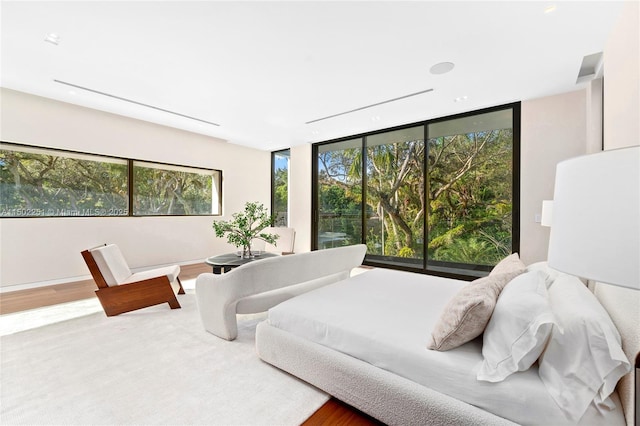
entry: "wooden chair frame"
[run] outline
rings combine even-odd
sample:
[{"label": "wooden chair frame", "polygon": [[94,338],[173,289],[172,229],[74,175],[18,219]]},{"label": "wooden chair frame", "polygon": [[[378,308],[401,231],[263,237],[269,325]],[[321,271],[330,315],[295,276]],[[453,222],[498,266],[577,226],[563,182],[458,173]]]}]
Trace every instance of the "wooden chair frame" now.
[{"label": "wooden chair frame", "polygon": [[[164,275],[140,281],[114,286],[109,286],[101,272],[93,256],[89,250],[84,250],[81,253],[98,288],[95,292],[107,316],[114,316],[139,309],[164,303],[168,303],[171,309],[177,309],[181,307],[177,299],[168,277]],[[177,276],[176,278],[179,288],[178,294],[183,294],[185,293],[180,280]]]}]

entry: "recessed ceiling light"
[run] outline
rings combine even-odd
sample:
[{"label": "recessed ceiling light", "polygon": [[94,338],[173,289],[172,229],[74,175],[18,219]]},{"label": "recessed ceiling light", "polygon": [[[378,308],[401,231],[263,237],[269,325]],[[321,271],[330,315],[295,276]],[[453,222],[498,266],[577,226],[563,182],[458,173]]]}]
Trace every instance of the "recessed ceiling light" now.
[{"label": "recessed ceiling light", "polygon": [[461,96],[456,98],[453,100],[456,102],[466,101],[469,98],[466,96]]},{"label": "recessed ceiling light", "polygon": [[437,75],[440,74],[444,74],[449,72],[454,68],[455,64],[451,62],[442,62],[434,65],[430,68],[430,72]]},{"label": "recessed ceiling light", "polygon": [[372,116],[371,119],[371,121],[376,122],[376,121],[380,121],[381,117],[380,119],[380,116],[376,115],[377,116]]},{"label": "recessed ceiling light", "polygon": [[551,13],[555,11],[557,7],[556,5],[550,5],[544,9],[544,13],[547,14]]},{"label": "recessed ceiling light", "polygon": [[60,38],[58,34],[54,33],[50,33],[45,37],[44,41],[52,44],[57,45],[60,43]]}]

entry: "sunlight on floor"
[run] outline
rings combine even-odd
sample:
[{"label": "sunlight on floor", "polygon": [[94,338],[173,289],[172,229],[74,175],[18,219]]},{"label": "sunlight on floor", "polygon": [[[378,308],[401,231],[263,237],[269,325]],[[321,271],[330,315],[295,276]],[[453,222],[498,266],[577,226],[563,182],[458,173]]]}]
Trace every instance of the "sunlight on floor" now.
[{"label": "sunlight on floor", "polygon": [[[23,331],[88,315],[98,312],[102,312],[102,308],[97,298],[91,298],[77,301],[59,304],[10,314],[0,315],[0,336],[12,334]],[[186,291],[195,289],[195,279],[182,281],[183,286]]]}]

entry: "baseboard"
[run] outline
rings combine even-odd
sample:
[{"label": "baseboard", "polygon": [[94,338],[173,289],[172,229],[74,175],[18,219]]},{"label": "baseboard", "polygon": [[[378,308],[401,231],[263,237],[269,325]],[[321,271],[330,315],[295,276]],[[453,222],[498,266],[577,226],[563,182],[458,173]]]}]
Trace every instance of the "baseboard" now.
[{"label": "baseboard", "polygon": [[[51,280],[42,281],[10,285],[0,287],[0,294],[4,293],[50,286],[88,280],[92,280],[91,274],[69,277]],[[138,272],[159,267],[175,265],[190,265],[196,263],[202,263],[203,259],[192,260],[158,265],[149,266],[141,268],[133,268],[131,272]]]}]

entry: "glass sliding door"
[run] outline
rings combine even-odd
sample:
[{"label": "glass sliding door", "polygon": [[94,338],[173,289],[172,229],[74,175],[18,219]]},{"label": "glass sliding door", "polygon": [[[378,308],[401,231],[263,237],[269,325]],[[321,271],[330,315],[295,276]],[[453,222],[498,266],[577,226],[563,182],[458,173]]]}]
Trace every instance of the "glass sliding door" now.
[{"label": "glass sliding door", "polygon": [[364,264],[469,279],[484,276],[506,255],[519,250],[519,163],[520,103],[508,105],[432,120],[317,144],[313,145],[313,249],[322,249],[363,242],[368,246]]},{"label": "glass sliding door", "polygon": [[315,248],[321,249],[362,243],[362,138],[348,140],[317,146],[316,162],[317,172],[317,201],[316,234]]},{"label": "glass sliding door", "polygon": [[427,269],[437,271],[481,276],[501,259],[512,252],[513,206],[513,112],[511,108],[497,111],[430,123],[427,127],[428,133],[427,183],[429,204],[427,237],[428,245]]},{"label": "glass sliding door", "polygon": [[423,243],[425,206],[424,195],[424,125],[366,136],[366,230],[365,235],[369,258],[383,263],[422,267],[424,247]]}]

